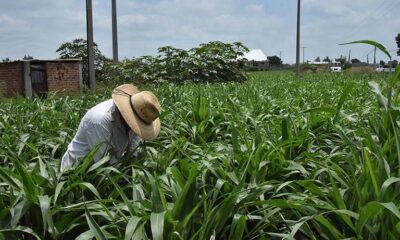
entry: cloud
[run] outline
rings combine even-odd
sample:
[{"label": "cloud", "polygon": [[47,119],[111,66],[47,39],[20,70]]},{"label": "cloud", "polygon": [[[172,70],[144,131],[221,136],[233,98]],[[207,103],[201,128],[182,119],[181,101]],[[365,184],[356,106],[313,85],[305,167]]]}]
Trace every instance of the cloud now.
[{"label": "cloud", "polygon": [[[369,39],[380,42],[386,46],[389,50],[395,48],[394,36],[399,32],[398,28],[399,24],[396,16],[400,9],[400,2],[396,0],[355,0],[351,1],[345,0],[328,1],[308,0],[304,0],[302,5],[304,14],[302,28],[302,37],[304,46],[308,47],[306,50],[311,59],[317,56],[324,56],[324,54],[338,57],[339,53],[346,54],[351,49],[354,57],[364,61],[367,59],[367,54],[371,52],[372,47],[365,45],[352,45],[338,46],[339,43],[348,42],[356,40]],[[378,52],[378,57],[384,59],[382,54]]]},{"label": "cloud", "polygon": [[[158,47],[169,45],[180,48],[189,49],[205,42],[218,40],[227,42],[242,41],[248,48],[260,48],[268,55],[278,55],[281,50],[284,62],[295,62],[296,12],[296,1],[256,0],[241,1],[237,0],[117,0],[119,52],[120,58],[152,54],[156,54]],[[334,1],[302,0],[301,35],[301,46],[307,46],[306,57],[313,58],[326,55],[333,57],[347,52],[349,47],[337,46],[342,42],[366,38],[378,40],[387,45],[390,50],[394,48],[394,37],[398,32],[399,21],[397,16],[400,11],[400,2],[396,0],[338,0]],[[62,42],[70,41],[77,37],[86,37],[86,21],[85,2],[80,0],[57,1],[51,0],[16,0],[0,2],[0,58],[9,57],[13,59],[29,54],[39,58],[57,58],[55,51]],[[105,56],[112,56],[111,25],[111,2],[102,0],[93,0],[94,39]],[[364,55],[370,50],[365,47],[351,46],[355,55]]]},{"label": "cloud", "polygon": [[153,54],[157,47],[168,45],[173,45],[176,47],[188,49],[194,47],[200,43],[217,40],[230,42],[237,41],[245,41],[250,45],[260,48],[260,41],[264,46],[267,41],[261,36],[268,36],[268,31],[273,31],[281,24],[279,19],[274,16],[265,14],[264,5],[256,4],[239,5],[237,1],[227,0],[217,1],[203,0],[199,1],[189,0],[175,0],[173,1],[143,2],[136,1],[125,3],[122,10],[119,13],[119,25],[120,39],[124,41],[130,39],[129,43],[125,42],[123,46],[128,46],[129,51],[124,52],[125,56],[139,55],[148,53],[148,49],[140,49],[139,44],[142,44],[144,38],[147,43],[146,46],[153,45],[157,46],[152,50]]},{"label": "cloud", "polygon": [[245,8],[246,12],[248,12],[250,14],[256,14],[261,13],[261,14],[265,13],[264,6],[260,4],[248,4]]}]

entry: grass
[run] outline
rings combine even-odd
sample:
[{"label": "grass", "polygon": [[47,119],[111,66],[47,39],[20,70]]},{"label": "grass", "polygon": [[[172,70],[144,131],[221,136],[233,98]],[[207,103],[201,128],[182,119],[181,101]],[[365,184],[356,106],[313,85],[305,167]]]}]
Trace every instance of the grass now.
[{"label": "grass", "polygon": [[250,81],[242,84],[169,84],[140,86],[156,93],[162,105],[162,133],[155,142],[144,142],[140,148],[139,160],[132,162],[124,158],[118,166],[108,166],[108,155],[96,164],[90,164],[95,150],[87,155],[75,169],[62,175],[58,171],[61,157],[74,134],[81,118],[88,108],[110,97],[111,88],[95,94],[88,94],[82,97],[49,97],[46,101],[17,99],[2,102],[0,109],[0,239],[72,239],[221,239],[396,239],[400,232],[399,192],[400,172],[400,158],[398,92],[394,81],[388,82],[385,75],[309,74],[297,79],[290,73],[252,73]]}]

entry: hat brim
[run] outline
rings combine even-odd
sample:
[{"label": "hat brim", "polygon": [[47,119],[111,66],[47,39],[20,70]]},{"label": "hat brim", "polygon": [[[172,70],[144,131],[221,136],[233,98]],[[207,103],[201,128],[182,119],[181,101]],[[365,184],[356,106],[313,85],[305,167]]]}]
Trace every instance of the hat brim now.
[{"label": "hat brim", "polygon": [[124,119],[133,132],[143,139],[146,140],[154,140],[159,135],[161,126],[159,117],[151,123],[149,124],[142,121],[138,115],[133,111],[131,104],[131,96],[140,92],[137,87],[131,84],[125,84],[120,86],[119,86],[114,90],[112,94],[112,98],[114,102],[121,114]]}]

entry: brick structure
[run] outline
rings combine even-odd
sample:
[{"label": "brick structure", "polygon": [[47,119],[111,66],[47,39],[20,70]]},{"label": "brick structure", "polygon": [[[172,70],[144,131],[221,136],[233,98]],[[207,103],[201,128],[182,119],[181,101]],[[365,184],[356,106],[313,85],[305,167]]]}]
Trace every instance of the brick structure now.
[{"label": "brick structure", "polygon": [[47,78],[47,82],[49,91],[58,91],[75,92],[79,92],[80,88],[79,73],[79,65],[75,62],[46,62]]},{"label": "brick structure", "polygon": [[7,97],[18,95],[23,95],[27,97],[31,97],[32,93],[41,96],[46,96],[47,92],[57,92],[61,93],[72,92],[81,92],[82,88],[82,80],[81,61],[78,59],[61,59],[59,60],[36,60],[18,61],[6,63],[0,63],[0,96]]},{"label": "brick structure", "polygon": [[23,75],[23,63],[21,62],[16,62],[14,63],[0,63],[0,97],[8,97],[13,96],[17,94],[23,94],[24,92]]}]

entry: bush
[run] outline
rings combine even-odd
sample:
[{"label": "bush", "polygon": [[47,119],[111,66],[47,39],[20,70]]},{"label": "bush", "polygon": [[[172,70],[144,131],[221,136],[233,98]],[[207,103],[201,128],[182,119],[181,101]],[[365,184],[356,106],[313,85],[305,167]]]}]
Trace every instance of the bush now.
[{"label": "bush", "polygon": [[215,41],[199,45],[199,47],[191,49],[187,51],[169,46],[162,47],[158,49],[159,55],[155,57],[149,56],[143,56],[138,58],[126,59],[117,65],[107,64],[106,69],[105,80],[110,80],[138,82],[154,82],[165,81],[179,83],[186,81],[203,82],[230,82],[228,81],[240,82],[245,81],[247,77],[244,71],[244,62],[239,58],[245,54],[248,50],[245,46],[238,42],[230,44]]},{"label": "bush", "polygon": [[[73,42],[68,42],[62,43],[56,51],[60,55],[60,59],[81,58],[82,60],[82,69],[83,83],[87,86],[89,81],[88,59],[87,44],[87,40],[79,38],[72,41]],[[104,72],[104,67],[107,62],[111,62],[111,60],[106,58],[101,52],[98,48],[98,46],[95,42],[94,45],[95,60],[94,65],[96,73],[96,78],[102,79]]]},{"label": "bush", "polygon": [[301,65],[300,63],[300,70],[301,72],[305,72],[316,73],[317,71],[317,66],[313,64],[306,63],[302,63]]}]

